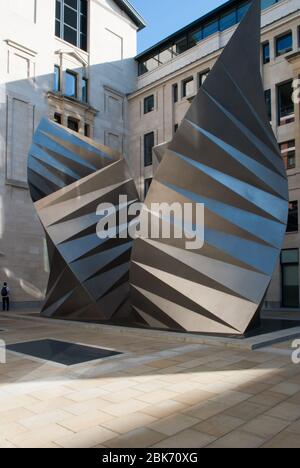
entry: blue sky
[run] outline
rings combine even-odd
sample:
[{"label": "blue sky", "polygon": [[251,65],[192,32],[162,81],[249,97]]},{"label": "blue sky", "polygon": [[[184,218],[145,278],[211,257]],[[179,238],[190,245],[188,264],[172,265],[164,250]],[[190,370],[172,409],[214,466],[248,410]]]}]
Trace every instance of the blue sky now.
[{"label": "blue sky", "polygon": [[224,3],[227,0],[130,0],[132,5],[138,10],[147,22],[147,27],[138,34],[138,51],[142,52],[164,38],[213,9]]}]

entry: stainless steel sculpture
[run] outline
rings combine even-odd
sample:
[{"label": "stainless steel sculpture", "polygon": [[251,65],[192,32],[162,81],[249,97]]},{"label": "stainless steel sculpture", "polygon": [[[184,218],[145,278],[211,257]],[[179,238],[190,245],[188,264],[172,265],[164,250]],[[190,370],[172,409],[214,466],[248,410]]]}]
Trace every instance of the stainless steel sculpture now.
[{"label": "stainless steel sculpture", "polygon": [[[132,240],[118,237],[105,240],[100,240],[96,233],[96,226],[100,219],[96,213],[99,203],[111,203],[116,207],[118,214],[129,206],[119,206],[119,194],[128,195],[128,205],[138,200],[136,189],[125,162],[118,153],[44,119],[36,131],[29,155],[28,170],[28,177],[31,194],[37,212],[46,234],[50,267],[50,275],[45,304],[42,312],[44,316],[75,320],[126,323],[129,316],[131,324],[136,319],[128,301],[129,291],[129,266]],[[128,230],[126,226],[118,226],[118,230]]]},{"label": "stainless steel sculpture", "polygon": [[175,136],[169,146],[155,176],[146,200],[147,209],[151,212],[151,204],[160,202],[205,203],[205,245],[200,251],[185,250],[185,240],[171,239],[140,239],[135,242],[132,255],[131,278],[133,307],[147,323],[149,327],[196,332],[223,334],[243,334],[254,325],[273,273],[285,235],[288,209],[288,187],[284,165],[267,116],[260,72],[260,0],[255,0],[253,4],[200,90]]},{"label": "stainless steel sculpture", "polygon": [[[156,151],[158,169],[146,200],[146,210],[152,211],[152,203],[205,204],[205,243],[202,249],[187,251],[184,238],[156,239],[140,238],[135,241],[131,257],[132,241],[121,236],[103,241],[96,236],[97,206],[104,202],[112,203],[119,213],[138,200],[137,192],[125,162],[118,153],[45,120],[39,125],[29,155],[28,177],[32,198],[46,233],[50,263],[50,276],[45,305],[42,312],[45,316],[76,320],[95,321],[182,331],[223,334],[243,334],[254,325],[273,273],[285,235],[288,209],[288,186],[283,162],[267,116],[260,73],[260,0],[254,0],[253,4],[197,95],[173,140]],[[127,205],[119,205],[119,195],[128,195]],[[118,225],[119,232],[128,230],[128,225]],[[169,224],[182,223],[182,219],[172,219]],[[131,299],[129,295],[129,268],[131,287]]]}]

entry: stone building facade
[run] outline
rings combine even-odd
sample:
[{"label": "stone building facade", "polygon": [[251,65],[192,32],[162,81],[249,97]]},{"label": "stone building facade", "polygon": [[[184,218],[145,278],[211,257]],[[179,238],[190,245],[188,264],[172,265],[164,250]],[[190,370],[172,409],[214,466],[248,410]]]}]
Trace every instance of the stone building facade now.
[{"label": "stone building facade", "polygon": [[[151,182],[155,169],[155,157],[149,156],[151,147],[170,141],[188,109],[193,98],[223,49],[235,30],[239,17],[244,14],[249,2],[233,0],[163,41],[136,58],[139,64],[139,73],[137,90],[129,96],[129,125],[131,165],[134,171],[140,195],[143,198]],[[299,283],[299,259],[300,237],[298,225],[298,206],[300,202],[300,127],[299,102],[292,100],[293,87],[300,76],[300,0],[262,0],[262,25],[261,42],[262,58],[261,63],[266,102],[272,125],[286,163],[290,193],[290,208],[289,225],[282,254],[266,298],[266,306],[275,309],[283,307],[299,307],[300,296]]]},{"label": "stone building facade", "polygon": [[47,117],[128,154],[128,127],[126,95],[136,89],[136,61],[137,31],[144,26],[143,20],[126,0],[10,0],[3,5],[0,21],[0,240],[0,281],[8,281],[12,291],[12,301],[17,302],[35,302],[43,299],[48,275],[47,255],[44,236],[29,195],[27,184],[27,154],[33,133],[41,118]]}]

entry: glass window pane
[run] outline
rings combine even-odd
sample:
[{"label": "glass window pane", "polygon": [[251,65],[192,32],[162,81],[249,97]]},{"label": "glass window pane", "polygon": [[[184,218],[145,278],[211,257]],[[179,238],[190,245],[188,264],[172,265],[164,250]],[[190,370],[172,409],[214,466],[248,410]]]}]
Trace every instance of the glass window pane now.
[{"label": "glass window pane", "polygon": [[84,102],[88,102],[88,80],[85,78],[83,78],[82,81],[82,101]]},{"label": "glass window pane", "polygon": [[79,131],[79,121],[73,118],[69,117],[68,120],[68,128],[78,133]]},{"label": "glass window pane", "polygon": [[77,31],[65,25],[64,28],[64,40],[76,46],[77,46]]},{"label": "glass window pane", "polygon": [[295,140],[291,140],[280,144],[280,150],[284,161],[285,167],[287,170],[295,168],[296,164],[296,163]]},{"label": "glass window pane", "polygon": [[281,254],[281,262],[282,264],[297,263],[298,265],[299,261],[299,253],[298,249],[293,249],[289,250],[283,250]]},{"label": "glass window pane", "polygon": [[261,5],[262,9],[265,9],[273,5],[279,1],[277,0],[261,0]]},{"label": "glass window pane", "polygon": [[154,145],[154,133],[152,132],[150,133],[145,135],[144,138],[144,163],[145,167],[151,166],[152,164],[152,152]]},{"label": "glass window pane", "polygon": [[293,93],[293,82],[291,81],[279,86],[278,87],[278,120],[279,125],[285,125],[294,122],[295,118],[294,109],[294,105],[292,97]]},{"label": "glass window pane", "polygon": [[203,27],[203,38],[205,38],[217,32],[219,28],[218,27],[218,21],[214,21],[208,24]]},{"label": "glass window pane", "polygon": [[67,71],[66,73],[65,80],[65,94],[70,97],[77,98],[77,75],[76,75],[73,73]]},{"label": "glass window pane", "polygon": [[183,93],[183,97],[187,97],[193,95],[195,91],[194,82],[194,81],[193,77],[187,78],[189,79],[184,80],[182,85],[183,87],[182,91]]},{"label": "glass window pane", "polygon": [[56,65],[55,64],[54,71],[54,90],[55,92],[59,92],[61,90],[60,81],[60,67]]},{"label": "glass window pane", "polygon": [[294,201],[289,203],[289,210],[288,219],[287,232],[298,232],[298,201]]},{"label": "glass window pane", "polygon": [[61,37],[61,22],[57,20],[55,22],[55,34],[57,37]]},{"label": "glass window pane", "polygon": [[71,27],[75,29],[77,29],[77,12],[73,10],[66,6],[64,8],[64,23]]},{"label": "glass window pane", "polygon": [[272,104],[271,99],[272,95],[271,94],[271,90],[266,90],[265,93],[265,100],[268,116],[270,123],[272,120]]},{"label": "glass window pane", "polygon": [[270,62],[270,45],[268,41],[267,43],[263,44],[262,48],[263,50],[263,63],[266,64]]},{"label": "glass window pane", "polygon": [[88,8],[87,4],[87,0],[80,0],[80,12],[86,16],[87,16],[87,8]]},{"label": "glass window pane", "polygon": [[195,31],[191,33],[190,32],[189,39],[189,47],[192,47],[198,44],[203,38],[203,33],[202,28],[200,29]]},{"label": "glass window pane", "polygon": [[232,11],[220,17],[220,31],[223,31],[231,27],[236,24],[236,12],[237,11],[233,10]]},{"label": "glass window pane", "polygon": [[175,42],[174,47],[174,54],[177,55],[178,55],[186,51],[188,47],[187,41],[187,37],[183,37]]},{"label": "glass window pane", "polygon": [[279,56],[284,54],[292,50],[293,48],[293,42],[292,33],[288,33],[276,39],[276,55]]},{"label": "glass window pane", "polygon": [[87,36],[85,34],[81,34],[80,37],[80,48],[83,50],[87,51]]},{"label": "glass window pane", "polygon": [[56,1],[56,19],[60,20],[61,18],[61,2],[57,0]]},{"label": "glass window pane", "polygon": [[81,15],[80,18],[80,29],[81,33],[86,34],[87,34],[87,17],[83,15]]},{"label": "glass window pane", "polygon": [[144,114],[146,114],[152,112],[154,109],[154,95],[152,95],[144,99]]},{"label": "glass window pane", "polygon": [[151,186],[152,182],[153,179],[151,178],[147,179],[145,179],[145,185],[144,196],[146,197]]},{"label": "glass window pane", "polygon": [[77,10],[78,6],[78,1],[76,0],[64,0],[64,3],[69,6],[76,10]]}]

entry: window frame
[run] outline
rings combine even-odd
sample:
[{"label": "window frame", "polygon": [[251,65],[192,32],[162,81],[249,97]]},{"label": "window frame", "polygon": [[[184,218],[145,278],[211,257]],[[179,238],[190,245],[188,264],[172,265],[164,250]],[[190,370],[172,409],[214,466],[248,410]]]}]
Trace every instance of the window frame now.
[{"label": "window frame", "polygon": [[[144,115],[146,115],[154,111],[155,109],[155,98],[154,94],[152,94],[150,95],[145,97],[144,100],[143,107],[144,107],[143,111]],[[148,103],[150,102],[153,104],[148,107]]]},{"label": "window frame", "polygon": [[[153,148],[155,145],[155,132],[153,131],[151,132],[146,133],[148,134],[144,134],[144,167],[151,167],[153,164]],[[147,137],[151,137],[149,136],[153,137],[153,143],[151,151],[151,155],[149,154],[148,153],[148,148],[146,147]]]},{"label": "window frame", "polygon": [[[55,9],[55,36],[63,40],[69,44],[82,50],[88,53],[88,39],[89,17],[89,5],[88,0],[75,0],[77,3],[77,7],[76,9],[72,6],[66,3],[67,0],[56,0]],[[72,13],[76,12],[77,18],[76,23],[76,30],[74,26],[65,22],[65,8],[69,9]],[[68,28],[76,33],[76,43],[66,39],[65,28]],[[86,8],[82,7],[83,2],[85,2]],[[85,18],[83,23],[82,18]]]},{"label": "window frame", "polygon": [[[64,92],[65,96],[66,96],[72,99],[78,99],[78,86],[79,74],[74,71],[67,69],[65,72],[65,87]],[[73,76],[75,79],[75,96],[73,96],[69,94],[67,94],[66,86],[67,82],[67,76]]]},{"label": "window frame", "polygon": [[293,105],[293,112],[288,114],[284,115],[281,114],[281,108],[280,89],[284,86],[285,86],[289,84],[291,85],[291,96],[293,92],[293,79],[281,83],[277,84],[277,122],[278,126],[282,126],[290,124],[295,122],[295,104],[294,104],[292,99],[291,98],[291,102]]},{"label": "window frame", "polygon": [[[269,64],[271,60],[270,51],[271,51],[270,47],[270,43],[271,42],[267,41],[262,44],[262,57],[263,65]],[[265,51],[267,46],[269,51],[269,52],[268,56],[265,55]]]},{"label": "window frame", "polygon": [[[187,91],[187,86],[189,83],[193,83],[195,82],[194,77],[195,76],[190,76],[182,81],[182,96],[183,98],[187,98],[193,95],[193,93],[188,94]],[[194,85],[195,88],[195,83]],[[195,92],[195,89],[194,90]]]},{"label": "window frame", "polygon": [[[275,38],[275,49],[276,57],[280,57],[292,51],[293,49],[293,32],[290,30],[276,37]],[[281,52],[279,52],[278,45],[278,41],[283,38],[289,36],[291,37],[291,41],[292,43],[290,48],[288,48]]]}]

